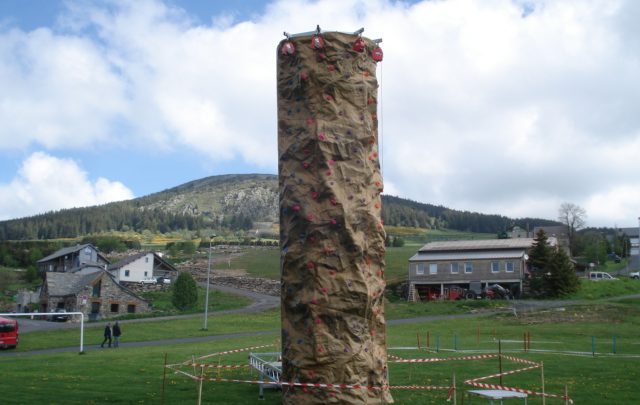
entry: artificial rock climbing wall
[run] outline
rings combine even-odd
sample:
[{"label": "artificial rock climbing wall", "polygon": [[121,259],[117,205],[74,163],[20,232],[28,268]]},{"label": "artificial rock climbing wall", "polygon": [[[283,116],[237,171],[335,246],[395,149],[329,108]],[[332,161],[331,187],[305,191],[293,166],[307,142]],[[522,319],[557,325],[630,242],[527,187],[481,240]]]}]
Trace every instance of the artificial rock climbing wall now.
[{"label": "artificial rock climbing wall", "polygon": [[382,59],[382,51],[371,40],[351,34],[319,33],[286,38],[278,46],[277,78],[278,86],[278,123],[282,289],[281,293],[283,381],[325,384],[345,384],[341,389],[284,387],[283,404],[321,404],[328,403],[359,404],[392,402],[388,387],[385,319],[383,306],[385,235],[381,219],[381,192],[383,188],[378,151],[376,63]]}]

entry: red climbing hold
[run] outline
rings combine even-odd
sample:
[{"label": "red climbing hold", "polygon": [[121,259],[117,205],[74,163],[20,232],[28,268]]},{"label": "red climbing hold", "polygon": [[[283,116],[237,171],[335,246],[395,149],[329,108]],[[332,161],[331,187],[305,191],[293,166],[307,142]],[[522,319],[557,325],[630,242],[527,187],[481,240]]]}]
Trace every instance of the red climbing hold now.
[{"label": "red climbing hold", "polygon": [[316,50],[323,49],[325,46],[325,42],[321,35],[313,35],[311,41],[311,47],[314,49],[318,49]]},{"label": "red climbing hold", "polygon": [[284,42],[281,48],[281,54],[285,56],[293,55],[295,52],[295,48],[294,44],[290,41],[285,41],[287,42]]},{"label": "red climbing hold", "polygon": [[371,54],[374,61],[379,62],[383,60],[383,52],[381,48],[379,47],[377,47],[373,49]]},{"label": "red climbing hold", "polygon": [[365,47],[365,43],[363,39],[362,38],[358,38],[353,44],[352,49],[357,52],[361,52],[364,51]]}]

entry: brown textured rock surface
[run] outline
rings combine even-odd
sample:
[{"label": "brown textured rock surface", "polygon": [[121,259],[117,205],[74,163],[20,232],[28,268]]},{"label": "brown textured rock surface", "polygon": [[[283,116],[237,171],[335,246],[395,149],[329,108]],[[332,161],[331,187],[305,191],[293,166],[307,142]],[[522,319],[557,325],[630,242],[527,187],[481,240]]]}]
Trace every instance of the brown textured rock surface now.
[{"label": "brown textured rock surface", "polygon": [[376,108],[377,96],[376,65],[370,54],[376,44],[364,38],[366,49],[362,52],[353,51],[352,45],[358,36],[338,33],[323,33],[325,48],[317,50],[311,46],[311,36],[291,38],[296,50],[293,55],[282,55],[283,41],[278,48],[278,120],[281,246],[282,250],[282,326],[283,380],[312,383],[339,384],[356,384],[374,389],[284,389],[283,402],[289,404],[344,403],[352,404],[393,402],[387,388],[386,337],[383,303],[384,279],[384,233],[380,216],[382,181],[378,157]]}]

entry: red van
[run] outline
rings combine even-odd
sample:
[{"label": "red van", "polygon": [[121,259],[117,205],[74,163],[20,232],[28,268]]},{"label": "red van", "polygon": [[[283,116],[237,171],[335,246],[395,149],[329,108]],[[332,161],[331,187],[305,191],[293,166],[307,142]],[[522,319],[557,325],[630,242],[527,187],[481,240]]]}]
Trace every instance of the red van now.
[{"label": "red van", "polygon": [[7,348],[14,348],[17,346],[19,339],[19,328],[17,320],[0,317],[0,348],[6,349]]}]

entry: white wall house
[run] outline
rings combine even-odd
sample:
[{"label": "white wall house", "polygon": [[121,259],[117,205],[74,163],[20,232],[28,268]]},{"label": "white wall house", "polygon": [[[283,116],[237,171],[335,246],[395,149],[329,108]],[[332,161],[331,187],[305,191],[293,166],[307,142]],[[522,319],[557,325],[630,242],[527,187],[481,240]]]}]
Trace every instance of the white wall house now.
[{"label": "white wall house", "polygon": [[109,265],[108,269],[118,282],[132,282],[137,283],[144,279],[163,277],[167,277],[173,279],[177,276],[177,269],[163,259],[158,255],[152,252],[143,252],[123,259],[116,263]]}]

